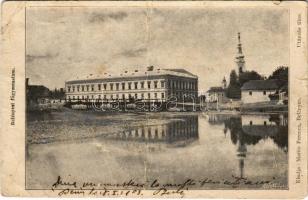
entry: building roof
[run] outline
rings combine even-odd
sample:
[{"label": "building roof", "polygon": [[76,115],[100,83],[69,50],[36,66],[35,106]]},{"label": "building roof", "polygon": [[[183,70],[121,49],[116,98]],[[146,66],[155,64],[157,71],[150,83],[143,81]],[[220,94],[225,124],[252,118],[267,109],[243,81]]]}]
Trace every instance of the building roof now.
[{"label": "building roof", "polygon": [[226,92],[224,91],[226,90],[221,87],[212,87],[207,91],[210,93],[212,93],[217,92],[215,93],[220,92]]},{"label": "building roof", "polygon": [[275,90],[280,88],[280,85],[279,80],[273,79],[269,79],[271,80],[251,80],[245,83],[244,84],[241,88],[241,90]]},{"label": "building roof", "polygon": [[185,74],[196,78],[197,76],[191,73],[184,69],[163,69],[170,72],[172,72],[181,74]]},{"label": "building roof", "polygon": [[104,74],[100,74],[96,75],[91,74],[87,76],[83,77],[78,77],[67,81],[67,83],[73,83],[77,81],[82,81],[108,79],[113,80],[111,79],[116,79],[129,78],[127,77],[133,78],[142,77],[153,76],[170,75],[196,79],[199,77],[189,72],[184,69],[165,69],[155,68],[151,66],[143,70],[137,70],[137,69],[130,71],[127,70],[119,73],[120,74],[112,74],[105,72]]}]

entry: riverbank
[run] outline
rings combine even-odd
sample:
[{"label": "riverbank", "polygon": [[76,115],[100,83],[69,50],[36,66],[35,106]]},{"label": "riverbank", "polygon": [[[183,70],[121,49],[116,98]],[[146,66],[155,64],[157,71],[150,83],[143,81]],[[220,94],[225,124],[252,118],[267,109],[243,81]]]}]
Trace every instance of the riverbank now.
[{"label": "riverbank", "polygon": [[279,104],[275,103],[276,104],[265,102],[267,103],[261,103],[243,104],[240,108],[240,110],[243,112],[287,112],[288,110],[288,105],[283,104]]},{"label": "riverbank", "polygon": [[53,110],[35,111],[27,112],[27,141],[29,144],[34,143],[49,143],[58,141],[62,141],[79,139],[92,138],[102,136],[106,136],[122,132],[130,127],[148,126],[167,123],[171,120],[180,120],[182,115],[188,116],[191,115],[197,115],[197,113],[189,112],[154,112],[105,112],[90,110],[74,110],[66,108],[59,110]]},{"label": "riverbank", "polygon": [[27,112],[27,144],[40,144],[64,141],[86,139],[98,137],[112,137],[115,135],[124,131],[130,130],[134,127],[148,127],[150,126],[167,124],[173,121],[179,121],[183,120],[183,115],[186,118],[192,118],[199,115],[206,117],[210,115],[223,116],[227,117],[232,116],[240,118],[242,114],[249,115],[262,115],[277,114],[277,112],[244,112],[224,110],[220,111],[178,112],[112,112],[88,110],[74,110],[66,108],[59,110],[49,110]]}]

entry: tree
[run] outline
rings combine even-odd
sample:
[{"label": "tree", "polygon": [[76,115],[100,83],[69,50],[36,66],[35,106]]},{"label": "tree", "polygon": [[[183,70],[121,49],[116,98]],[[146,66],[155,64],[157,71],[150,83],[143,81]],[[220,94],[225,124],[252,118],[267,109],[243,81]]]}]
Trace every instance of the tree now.
[{"label": "tree", "polygon": [[241,93],[240,86],[238,81],[238,77],[235,71],[236,70],[232,70],[230,74],[230,80],[229,85],[227,89],[226,94],[228,98],[237,98],[235,99],[241,98]]},{"label": "tree", "polygon": [[269,76],[268,79],[277,79],[281,81],[288,82],[288,67],[283,66],[279,66],[272,74],[272,75]]},{"label": "tree", "polygon": [[63,88],[57,89],[56,87],[55,89],[50,91],[49,93],[49,97],[55,99],[61,99],[65,98],[65,93]]},{"label": "tree", "polygon": [[227,96],[228,98],[239,99],[241,98],[241,90],[239,84],[235,84],[237,85],[229,85],[229,87],[227,89]]},{"label": "tree", "polygon": [[238,77],[235,70],[232,70],[230,74],[230,81],[229,85],[236,85],[238,82]]},{"label": "tree", "polygon": [[251,80],[262,80],[265,78],[258,73],[254,71],[247,71],[242,73],[239,76],[239,85],[242,87],[243,86],[245,82],[247,82]]},{"label": "tree", "polygon": [[284,66],[280,66],[272,73],[273,74],[269,76],[268,79],[274,79],[279,80],[278,82],[281,90],[286,92],[287,95],[288,93],[288,67]]}]

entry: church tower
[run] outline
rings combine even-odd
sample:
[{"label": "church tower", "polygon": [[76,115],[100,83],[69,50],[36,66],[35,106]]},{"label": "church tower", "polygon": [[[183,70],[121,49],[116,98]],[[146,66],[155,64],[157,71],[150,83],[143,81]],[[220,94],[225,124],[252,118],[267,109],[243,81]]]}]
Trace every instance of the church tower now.
[{"label": "church tower", "polygon": [[237,62],[238,69],[238,73],[240,74],[244,72],[245,72],[245,61],[242,49],[241,39],[240,37],[240,33],[238,33],[238,42],[237,51],[238,49],[237,55],[235,59],[236,64]]},{"label": "church tower", "polygon": [[227,85],[227,80],[226,82],[225,76],[222,81],[222,88],[225,89],[226,89]]}]

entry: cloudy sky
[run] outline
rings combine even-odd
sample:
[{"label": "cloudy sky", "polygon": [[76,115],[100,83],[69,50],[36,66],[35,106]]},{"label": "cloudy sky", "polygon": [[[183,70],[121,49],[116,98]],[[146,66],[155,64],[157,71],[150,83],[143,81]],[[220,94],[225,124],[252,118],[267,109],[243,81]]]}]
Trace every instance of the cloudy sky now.
[{"label": "cloudy sky", "polygon": [[183,68],[199,76],[199,89],[206,90],[212,86],[219,85],[224,76],[228,79],[230,71],[236,68],[235,60],[237,41],[237,32],[241,32],[244,53],[246,57],[246,68],[268,76],[277,66],[289,64],[289,41],[288,25],[289,19],[288,10],[267,7],[259,8],[248,7],[244,8],[235,7],[229,8],[180,8],[160,8],[132,7],[128,8],[68,7],[54,7],[44,8],[34,7],[27,9],[26,44],[27,61],[26,65],[27,75],[30,79],[30,84],[43,84],[51,89],[63,87],[65,80],[90,74],[100,74],[106,72],[119,75],[120,71],[145,68],[150,65],[162,68]]}]

